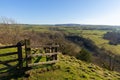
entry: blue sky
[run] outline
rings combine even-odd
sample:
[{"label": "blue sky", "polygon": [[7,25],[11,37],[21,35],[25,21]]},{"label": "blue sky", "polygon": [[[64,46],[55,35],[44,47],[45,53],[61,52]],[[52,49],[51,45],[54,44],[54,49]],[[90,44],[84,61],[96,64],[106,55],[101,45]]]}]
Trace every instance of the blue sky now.
[{"label": "blue sky", "polygon": [[61,24],[70,23],[87,24],[110,25],[120,25],[120,0],[0,0],[0,16],[5,17],[11,18],[15,20],[19,23],[32,24]]}]

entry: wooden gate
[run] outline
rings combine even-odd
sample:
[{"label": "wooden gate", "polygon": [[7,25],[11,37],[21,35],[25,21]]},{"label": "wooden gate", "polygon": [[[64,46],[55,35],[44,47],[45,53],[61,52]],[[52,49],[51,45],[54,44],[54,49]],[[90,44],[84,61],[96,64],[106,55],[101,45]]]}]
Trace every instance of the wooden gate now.
[{"label": "wooden gate", "polygon": [[[26,40],[28,39],[21,41],[16,44],[17,45],[6,46],[0,47],[0,76],[5,72],[4,70],[6,70],[7,73],[8,71],[9,73],[10,69],[17,69],[18,71],[26,69],[28,69],[28,67],[37,66],[35,65],[49,64],[53,64],[57,62],[58,61],[57,57],[58,51],[58,47],[60,46],[56,45],[39,45],[31,46],[30,44],[30,40]],[[43,56],[45,57],[46,61],[38,61],[41,59],[38,57],[42,57]],[[36,54],[36,50],[40,50],[41,48],[43,51],[44,52],[40,52]],[[32,62],[33,57],[34,58],[37,58],[37,61],[36,62]],[[12,51],[10,50],[15,49]],[[25,50],[25,52],[22,51]],[[32,49],[37,49],[35,50]],[[14,63],[12,64],[9,63]],[[2,64],[2,68],[1,66]],[[5,69],[9,69],[7,70]]]},{"label": "wooden gate", "polygon": [[25,45],[21,42],[19,42],[15,45],[8,46],[4,46],[0,47],[0,74],[5,75],[7,74],[3,74],[9,72],[13,69],[22,69],[23,65],[22,49],[22,46]]},{"label": "wooden gate", "polygon": [[[59,54],[58,49],[59,45],[52,45],[54,44],[48,45],[40,45],[30,46],[30,40],[25,40],[25,44],[26,58],[26,67],[30,67],[42,64],[52,64],[57,62],[58,61],[57,56],[58,52]],[[42,62],[38,62],[40,61],[34,63],[33,61],[32,63],[32,58],[39,57],[41,57],[44,56],[46,57],[46,61]],[[42,52],[36,53],[38,49],[39,51],[41,49],[45,52]]]}]

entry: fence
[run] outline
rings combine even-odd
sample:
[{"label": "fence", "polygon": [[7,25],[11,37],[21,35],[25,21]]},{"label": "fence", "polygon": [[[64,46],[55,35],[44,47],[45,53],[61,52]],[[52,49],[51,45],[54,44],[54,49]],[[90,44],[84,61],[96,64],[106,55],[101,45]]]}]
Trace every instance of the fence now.
[{"label": "fence", "polygon": [[[11,52],[10,50],[10,52],[8,51],[7,53],[1,52],[0,55],[0,65],[4,65],[2,66],[0,66],[0,77],[10,75],[8,74],[13,74],[9,72],[14,69],[19,69],[20,71],[23,67],[23,63],[22,52],[22,46],[23,46],[25,45],[21,42],[19,42],[15,45],[8,46],[4,46],[0,47],[0,50],[4,50],[7,51],[8,49],[11,50],[13,48],[17,50]],[[17,55],[17,58],[13,58],[9,59],[11,56],[15,56],[13,55]],[[14,63],[15,62],[18,64],[13,65],[10,63]],[[5,57],[5,61],[4,59]]]},{"label": "fence", "polygon": [[[57,59],[58,49],[59,45],[40,45],[30,46],[30,40],[25,40],[25,44],[26,58],[26,66],[29,67],[38,65],[43,64],[52,64],[57,62],[59,60]],[[32,58],[36,57],[40,57],[38,56],[46,56],[46,61],[44,62],[32,63]],[[34,54],[31,53],[31,49],[33,49],[34,48],[38,48],[36,49],[42,48],[43,48],[43,49],[45,52],[45,54],[42,53]]]},{"label": "fence", "polygon": [[[1,61],[0,59],[0,64],[6,65],[10,65],[8,63],[14,62],[18,61],[18,65],[16,65],[15,64],[15,68],[17,66],[19,70],[20,69],[21,69],[25,67],[26,68],[38,65],[45,64],[52,64],[57,62],[59,60],[57,58],[58,50],[57,50],[59,46],[57,45],[39,45],[31,46],[30,44],[30,40],[25,39],[27,40],[21,41],[19,42],[15,45],[8,46],[0,47],[0,51],[1,49],[5,49],[10,48],[8,49],[13,48],[17,48],[17,51],[13,52],[3,53],[5,54],[0,54],[0,58],[5,57],[3,56],[8,56],[17,54],[18,56],[18,58],[16,59],[9,60],[5,61]],[[46,60],[47,61],[43,62],[32,63],[32,58],[36,57],[40,57],[38,56],[46,56]],[[30,49],[35,49],[32,47],[41,48],[42,47],[45,53],[43,55],[42,53],[34,54],[30,53],[33,51]],[[21,50],[25,50],[25,58],[23,55],[23,51]],[[25,61],[26,65],[23,65],[23,64]]]}]

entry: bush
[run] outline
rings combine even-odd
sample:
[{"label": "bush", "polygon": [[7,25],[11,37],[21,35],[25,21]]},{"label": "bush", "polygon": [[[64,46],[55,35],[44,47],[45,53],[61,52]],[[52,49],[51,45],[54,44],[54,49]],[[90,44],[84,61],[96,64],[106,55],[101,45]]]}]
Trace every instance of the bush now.
[{"label": "bush", "polygon": [[76,55],[77,59],[79,59],[87,62],[91,62],[92,56],[92,55],[88,50],[84,49],[83,48],[77,56]]},{"label": "bush", "polygon": [[61,43],[62,45],[61,44],[59,48],[62,53],[68,55],[72,56],[76,56],[79,52],[80,51],[80,47],[77,45],[69,41],[66,41]]}]

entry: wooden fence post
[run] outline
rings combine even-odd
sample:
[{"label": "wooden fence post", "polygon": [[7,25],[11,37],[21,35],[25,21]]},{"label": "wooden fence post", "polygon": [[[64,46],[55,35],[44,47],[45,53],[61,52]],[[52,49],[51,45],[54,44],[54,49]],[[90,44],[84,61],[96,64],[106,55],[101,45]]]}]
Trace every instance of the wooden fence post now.
[{"label": "wooden fence post", "polygon": [[22,44],[19,42],[17,43],[18,55],[19,67],[19,69],[22,69],[23,68],[23,64],[22,51]]},{"label": "wooden fence post", "polygon": [[[57,54],[55,54],[54,57],[55,60],[57,60]],[[58,48],[57,50],[58,47],[55,47],[55,52],[58,52]]]},{"label": "wooden fence post", "polygon": [[31,40],[25,39],[25,47],[26,59],[26,67],[30,67],[27,65],[30,64],[32,61],[30,56],[31,54],[30,41]]},{"label": "wooden fence post", "polygon": [[[51,52],[49,47],[45,47],[45,53],[50,53]],[[50,56],[46,56],[46,61],[49,61],[50,60]]]}]

